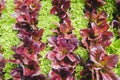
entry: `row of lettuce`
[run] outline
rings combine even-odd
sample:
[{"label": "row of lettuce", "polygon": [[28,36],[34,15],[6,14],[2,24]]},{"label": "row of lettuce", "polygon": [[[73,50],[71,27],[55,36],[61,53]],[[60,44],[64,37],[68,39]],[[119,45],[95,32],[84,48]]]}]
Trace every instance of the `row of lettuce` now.
[{"label": "row of lettuce", "polygon": [[[80,34],[82,38],[82,41],[78,40],[75,34],[73,34],[73,30],[75,29],[72,24],[70,17],[71,17],[70,10],[70,8],[71,0],[52,0],[52,8],[50,11],[51,14],[56,16],[59,18],[59,22],[57,22],[53,23],[58,27],[56,28],[51,31],[55,34],[48,38],[48,44],[51,49],[50,50],[46,55],[46,58],[51,61],[51,69],[49,73],[48,72],[48,76],[41,73],[39,63],[40,65],[40,56],[41,58],[40,52],[46,48],[46,44],[41,41],[44,30],[44,29],[40,28],[40,30],[37,26],[38,22],[38,17],[39,11],[41,8],[40,0],[14,0],[15,8],[15,12],[14,16],[16,20],[16,22],[13,29],[17,31],[17,36],[21,41],[18,46],[13,46],[12,49],[15,53],[13,56],[13,59],[4,59],[4,58],[1,53],[0,58],[0,73],[3,77],[4,75],[2,71],[2,70],[7,62],[16,64],[18,66],[11,70],[11,74],[13,78],[12,78],[8,80],[77,80],[76,76],[75,75],[75,69],[78,65],[83,67],[83,69],[80,73],[81,79],[79,80],[119,80],[120,78],[117,74],[115,74],[113,70],[116,66],[119,60],[119,59],[118,55],[114,54],[110,55],[107,53],[106,48],[110,46],[111,42],[111,40],[114,36],[112,32],[110,31],[109,30],[109,26],[107,22],[107,18],[108,16],[106,12],[102,11],[98,13],[98,8],[105,5],[105,1],[101,0],[85,0],[84,18],[88,19],[89,22],[87,28],[80,30]],[[119,13],[120,9],[119,8],[120,0],[116,0],[116,7],[118,11],[117,12],[115,18],[111,23],[112,26],[118,30],[118,34],[117,38],[119,38],[120,36],[120,22],[119,18],[120,14]],[[80,46],[87,50],[88,55],[88,59],[84,60],[81,56],[75,53],[74,51],[78,49],[79,45]],[[5,2],[6,1],[2,0],[0,2],[0,16],[2,12],[2,11],[5,7]]]},{"label": "row of lettuce", "polygon": [[[3,80],[4,79],[4,75],[3,68],[5,67],[6,61],[2,53],[3,51],[2,50],[2,46],[0,44],[0,79]],[[0,20],[1,18],[2,12],[5,8],[6,7],[5,2],[4,0],[0,0]]]}]

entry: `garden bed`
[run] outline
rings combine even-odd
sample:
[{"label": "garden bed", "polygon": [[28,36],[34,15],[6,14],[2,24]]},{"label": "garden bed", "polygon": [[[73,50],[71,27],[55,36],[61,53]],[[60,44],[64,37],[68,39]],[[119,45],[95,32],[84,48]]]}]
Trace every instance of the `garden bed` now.
[{"label": "garden bed", "polygon": [[[13,29],[13,27],[16,22],[15,18],[11,16],[15,13],[14,11],[15,5],[13,0],[6,0],[6,4],[5,2],[6,7],[5,8],[2,12],[0,20],[0,45],[2,46],[3,56],[6,58],[4,59],[9,59],[13,58],[13,54],[15,54],[15,52],[11,50],[11,47],[14,46],[18,46],[18,45],[21,41],[16,37],[17,31]],[[44,29],[44,34],[43,32],[42,40],[41,41],[47,44],[48,44],[48,38],[52,35],[54,35],[52,31],[50,30],[58,28],[52,23],[57,22],[59,22],[59,18],[57,16],[49,14],[52,7],[51,0],[41,0],[41,4],[42,6],[39,12],[38,20],[38,24],[37,26]],[[70,18],[73,26],[74,26],[75,30],[73,30],[73,34],[75,34],[76,35],[78,40],[81,41],[82,39],[81,35],[79,33],[80,30],[86,28],[87,28],[88,24],[88,20],[84,18],[84,14],[83,9],[84,11],[85,5],[84,7],[85,3],[84,0],[71,0],[71,5],[70,14],[71,14]],[[109,24],[111,23],[113,18],[113,14],[115,14],[116,10],[115,1],[113,0],[105,0],[106,3],[105,6],[99,8],[98,11],[99,12],[103,10],[105,10],[109,16],[108,15],[107,22],[109,25],[109,31],[111,31],[114,33],[114,37],[111,39],[111,43],[112,42],[110,46],[106,48],[106,50],[109,55],[114,54],[118,54],[116,55],[120,56],[120,38],[115,38],[118,36],[116,30],[112,28],[113,27]],[[46,54],[51,50],[50,46],[46,45],[46,48],[39,54],[43,57],[40,58],[40,64],[41,72],[46,75],[48,75],[48,74],[51,69],[51,61],[50,61],[46,58]],[[18,65],[11,63],[7,63],[4,69],[3,68],[4,75],[4,79],[7,80],[11,78],[12,77],[10,73],[12,69],[16,67]],[[79,46],[77,50],[76,49],[75,54],[79,54],[83,59],[87,60],[88,58],[88,54],[86,49],[85,49],[81,46]],[[78,80],[82,77],[78,74],[80,74],[80,72],[83,68],[83,67],[79,65],[76,67],[76,71],[75,75],[77,76],[77,80]],[[117,66],[116,67],[113,71],[119,75],[120,77],[120,61],[119,61]]]}]

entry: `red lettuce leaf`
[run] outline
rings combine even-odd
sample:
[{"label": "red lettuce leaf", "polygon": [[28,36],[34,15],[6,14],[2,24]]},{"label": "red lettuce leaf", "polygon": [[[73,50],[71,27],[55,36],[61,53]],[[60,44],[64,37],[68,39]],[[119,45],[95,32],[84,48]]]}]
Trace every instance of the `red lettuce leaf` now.
[{"label": "red lettuce leaf", "polygon": [[98,27],[95,23],[91,23],[91,28],[89,29],[84,29],[80,30],[80,33],[82,37],[82,43],[84,47],[88,49],[92,46],[96,44],[100,44],[105,48],[110,45],[111,41],[109,40],[113,37],[113,33],[109,31],[108,32],[108,28],[109,28],[107,24],[104,24]]}]

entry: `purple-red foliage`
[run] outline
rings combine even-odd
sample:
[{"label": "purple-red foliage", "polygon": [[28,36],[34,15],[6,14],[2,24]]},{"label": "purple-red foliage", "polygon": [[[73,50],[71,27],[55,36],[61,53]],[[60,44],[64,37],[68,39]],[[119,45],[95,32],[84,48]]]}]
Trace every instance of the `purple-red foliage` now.
[{"label": "purple-red foliage", "polygon": [[101,26],[101,25],[106,23],[107,25],[107,18],[108,16],[106,12],[104,11],[99,12],[101,13],[93,13],[93,11],[91,15],[87,14],[86,15],[85,17],[88,19],[89,19],[90,23],[93,22],[94,22],[98,25],[96,26]]},{"label": "purple-red foliage", "polygon": [[58,35],[62,35],[67,39],[71,38],[71,37],[76,35],[72,34],[72,32],[74,29],[71,23],[71,19],[70,21],[69,17],[68,17],[64,19],[62,23],[55,23],[56,26],[57,24],[57,29],[53,30],[54,33]]},{"label": "purple-red foliage", "polygon": [[[16,23],[15,28],[19,29],[18,30],[23,28],[23,30],[26,29],[24,30],[31,31],[31,29],[36,29],[37,28],[36,25],[38,22],[38,13],[41,7],[40,1],[38,0],[21,0],[23,1],[19,0],[14,0],[14,2],[16,5],[15,11],[16,13],[15,12],[14,17],[17,19],[15,20],[19,23]],[[25,27],[22,27],[23,26]]]},{"label": "purple-red foliage", "polygon": [[71,21],[69,17],[70,2],[72,1],[69,0],[52,0],[52,4],[53,6],[50,12],[52,14],[56,15],[60,18],[60,22],[58,23],[54,23],[57,25],[57,29],[53,30],[53,33],[57,34],[54,36],[49,37],[48,42],[49,46],[51,47],[51,51],[49,53],[48,51],[47,58],[51,61],[52,61],[51,65],[52,69],[49,73],[49,76],[50,80],[73,80],[77,79],[75,77],[75,68],[78,63],[79,63],[78,58],[76,54],[74,54],[74,51],[78,48],[79,44],[78,40],[74,34],[72,34],[72,32],[74,29],[72,25]]},{"label": "purple-red foliage", "polygon": [[80,73],[81,76],[85,76],[80,80],[118,80],[120,79],[118,75],[116,75],[112,69],[116,66],[119,60],[118,57],[119,56],[115,54],[109,55],[108,56],[104,48],[100,45],[96,45],[90,49],[90,57],[88,61],[86,61],[85,65],[84,63],[84,68]]},{"label": "purple-red foliage", "polygon": [[98,10],[96,9],[102,6],[105,5],[105,4],[104,0],[85,0],[85,9],[91,12],[92,11],[95,9]]},{"label": "purple-red foliage", "polygon": [[106,50],[105,52],[105,48],[109,46],[111,43],[110,39],[113,37],[113,33],[109,31],[108,32],[109,26],[106,24],[101,25],[103,26],[97,26],[94,22],[92,23],[91,24],[91,28],[80,30],[80,33],[82,37],[82,42],[83,46],[87,49],[89,54],[89,58],[84,64],[84,69],[80,72],[81,76],[85,76],[80,80],[91,80],[89,79],[96,80],[102,80],[106,79],[111,80],[118,80],[120,79],[112,70],[116,65],[118,62],[118,56],[116,55],[107,55]]},{"label": "purple-red foliage", "polygon": [[95,19],[97,16],[97,9],[102,6],[106,4],[105,3],[103,0],[85,0],[85,7],[84,12],[85,14],[85,18],[89,19],[90,22],[94,20],[95,20]]},{"label": "purple-red foliage", "polygon": [[52,0],[52,4],[53,6],[50,12],[52,14],[56,15],[62,20],[67,17],[69,16],[67,12],[68,10],[69,12],[70,6],[71,1],[69,0]]},{"label": "purple-red foliage", "polygon": [[80,33],[82,37],[82,44],[85,48],[89,50],[91,47],[97,44],[99,44],[105,48],[109,46],[111,43],[111,41],[110,41],[113,36],[113,33],[110,31],[108,31],[109,27],[107,23],[106,25],[106,23],[101,25],[102,26],[97,26],[94,22],[92,23],[91,24],[91,28],[84,29],[80,30]]},{"label": "purple-red foliage", "polygon": [[46,77],[40,72],[39,59],[41,56],[40,57],[39,52],[41,52],[45,47],[45,43],[44,43],[40,41],[43,34],[43,29],[38,29],[38,27],[36,26],[38,22],[38,13],[41,7],[40,1],[38,0],[14,0],[15,5],[16,3],[15,14],[13,15],[16,19],[16,23],[14,27],[14,29],[18,31],[18,35],[17,33],[18,38],[20,38],[22,42],[17,46],[16,47],[12,47],[12,50],[15,52],[14,57],[15,58],[14,60],[10,60],[10,62],[12,62],[19,65],[17,66],[19,67],[12,69],[11,74],[12,75],[14,80],[46,80]]},{"label": "purple-red foliage", "polygon": [[[64,79],[65,80],[69,80],[71,77],[71,80],[74,80],[75,79],[74,74],[74,70],[77,64],[78,64],[78,61],[77,56],[72,52],[77,49],[79,45],[78,40],[75,35],[71,34],[66,34],[66,36],[64,35],[53,36],[49,37],[48,41],[49,45],[52,49],[47,55],[47,58],[52,61],[51,68],[52,66],[52,70],[49,74],[49,76],[50,80],[54,80],[54,79],[56,80],[57,79],[56,75],[60,75],[59,76],[60,80]],[[62,76],[63,73],[65,76]],[[54,73],[55,75],[51,74]],[[67,73],[66,71],[67,68]],[[72,73],[71,71],[72,68]]]},{"label": "purple-red foliage", "polygon": [[[88,24],[88,28],[80,30],[80,33],[82,37],[82,43],[83,47],[84,47],[89,50],[90,48],[91,47],[97,44],[99,44],[105,48],[109,46],[111,43],[111,41],[110,41],[113,36],[113,33],[110,31],[108,31],[109,27],[109,25],[107,23],[107,13],[104,12],[104,11],[100,11],[102,12],[94,14],[88,15],[87,16],[90,21],[89,26]],[[94,17],[90,18],[91,15],[92,15]]]},{"label": "purple-red foliage", "polygon": [[0,0],[0,17],[2,13],[2,10],[5,9],[5,1],[4,0]]},{"label": "purple-red foliage", "polygon": [[108,47],[111,43],[111,38],[113,37],[113,33],[110,31],[108,31],[109,27],[109,25],[107,23],[107,14],[103,11],[101,11],[98,15],[97,10],[97,8],[103,5],[104,5],[105,2],[102,0],[86,0],[85,11],[85,16],[89,21],[88,28],[80,30],[80,33],[82,37],[82,46],[87,49],[89,56],[88,55],[88,60],[85,61],[81,59],[80,63],[83,67],[83,69],[80,73],[81,77],[82,76],[81,80],[119,80],[120,78],[117,74],[114,73],[113,68],[115,68],[117,64],[119,59],[118,55],[114,54],[109,56],[105,50],[107,46]]}]

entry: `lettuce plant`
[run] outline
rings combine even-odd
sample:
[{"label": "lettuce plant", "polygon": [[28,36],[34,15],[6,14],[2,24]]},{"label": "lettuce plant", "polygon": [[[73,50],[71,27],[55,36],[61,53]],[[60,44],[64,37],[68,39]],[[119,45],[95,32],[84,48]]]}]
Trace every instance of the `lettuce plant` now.
[{"label": "lettuce plant", "polygon": [[[20,27],[21,29],[23,28],[24,31],[24,28],[28,28],[25,30],[29,30],[27,29],[31,30],[32,28],[35,29],[36,29],[36,25],[38,22],[38,14],[40,7],[41,9],[41,4],[39,4],[39,0],[21,0],[23,1],[19,0],[14,0],[14,2],[16,5],[15,12],[16,12],[13,16],[15,17],[17,22],[18,22],[20,23],[16,23],[15,28],[17,28],[19,31]],[[23,27],[20,26],[25,26]]]},{"label": "lettuce plant", "polygon": [[118,80],[120,79],[118,75],[113,72],[115,71],[111,70],[117,65],[118,61],[119,60],[117,55],[116,54],[108,55],[107,54],[103,47],[100,45],[96,45],[90,49],[90,56],[89,60],[85,62],[84,67],[84,68],[80,73],[81,76],[85,76],[80,80]]},{"label": "lettuce plant", "polygon": [[14,57],[14,61],[12,58],[12,60],[10,59],[9,61],[14,63],[19,65],[17,66],[19,67],[17,67],[13,69],[12,68],[11,75],[12,75],[14,80],[46,80],[45,74],[44,76],[40,71],[39,63],[39,59],[41,56],[40,57],[39,52],[41,52],[45,47],[45,43],[44,43],[40,41],[43,33],[43,29],[38,29],[38,27],[36,26],[38,22],[38,11],[40,10],[41,6],[40,1],[38,0],[14,0],[14,2],[16,6],[15,10],[15,14],[13,15],[16,19],[16,23],[14,27],[14,29],[18,31],[17,37],[21,39],[21,43],[17,46],[12,47],[12,49],[15,53],[13,57]]},{"label": "lettuce plant", "polygon": [[79,44],[78,45],[78,41],[76,37],[74,36],[70,36],[69,38],[62,35],[57,35],[59,36],[53,36],[49,37],[48,42],[49,46],[53,49],[49,52],[48,51],[47,58],[52,61],[52,64],[51,65],[52,69],[49,74],[49,76],[50,80],[56,80],[58,79],[63,80],[61,79],[68,80],[75,80],[75,75],[74,77],[75,69],[76,65],[79,63],[78,60],[77,55],[75,55],[73,51],[77,49]]},{"label": "lettuce plant", "polygon": [[63,36],[67,39],[73,37],[71,36],[76,36],[73,34],[71,34],[74,29],[71,23],[71,19],[70,21],[69,17],[68,17],[64,19],[62,23],[55,23],[56,26],[57,24],[57,29],[53,30],[54,33],[58,35],[65,35]]},{"label": "lettuce plant", "polygon": [[5,7],[5,1],[4,0],[0,0],[0,17],[2,12],[2,11]]},{"label": "lettuce plant", "polygon": [[78,48],[79,44],[78,40],[74,34],[72,34],[72,32],[74,29],[72,25],[71,21],[69,17],[70,2],[72,1],[68,0],[62,0],[64,1],[58,0],[52,0],[52,4],[53,6],[50,12],[52,14],[56,15],[60,18],[60,22],[55,24],[57,25],[57,29],[53,30],[53,32],[57,35],[49,37],[48,41],[48,45],[51,47],[51,51],[49,53],[48,51],[47,58],[51,61],[51,65],[52,69],[49,73],[49,79],[52,80],[74,80],[76,79],[74,73],[75,75],[75,68],[78,63],[79,63],[78,58],[76,54],[74,54],[74,51]]},{"label": "lettuce plant", "polygon": [[[96,12],[95,14],[93,13],[89,15],[86,15],[86,16],[90,22],[89,21],[88,27],[89,28],[80,30],[80,33],[82,37],[82,43],[83,47],[84,47],[89,50],[90,48],[91,47],[97,44],[99,44],[105,48],[109,46],[111,43],[111,41],[110,41],[113,36],[113,33],[110,31],[108,31],[109,27],[109,25],[107,23],[107,18],[108,16],[106,12],[104,11],[102,11],[99,13]],[[92,3],[91,4],[92,6]]]},{"label": "lettuce plant", "polygon": [[101,26],[97,26],[93,21],[93,24],[92,22],[90,26],[92,27],[90,28],[80,30],[80,33],[82,37],[82,42],[83,46],[89,50],[90,48],[91,47],[97,44],[99,44],[105,48],[109,46],[111,43],[111,41],[110,41],[113,36],[113,33],[110,31],[108,31],[109,27],[108,24],[102,24]]},{"label": "lettuce plant", "polygon": [[83,69],[80,73],[83,78],[81,80],[107,80],[107,79],[110,80],[118,80],[120,79],[117,74],[116,74],[111,70],[117,65],[118,61],[118,56],[114,54],[112,55],[107,55],[106,50],[105,52],[105,48],[109,46],[111,43],[110,39],[114,36],[113,35],[112,32],[108,31],[108,25],[106,24],[105,26],[101,27],[96,26],[94,22],[93,22],[91,26],[91,28],[86,29],[82,29],[80,32],[80,33],[82,37],[82,42],[83,46],[88,50],[89,57],[88,60],[84,62],[85,61],[80,61],[80,63],[82,63],[84,68]]},{"label": "lettuce plant", "polygon": [[68,17],[68,13],[65,13],[70,9],[70,5],[71,1],[69,0],[61,0],[63,1],[59,0],[52,0],[52,4],[53,6],[50,12],[50,13],[58,16],[61,20],[67,17]]},{"label": "lettuce plant", "polygon": [[84,8],[85,17],[86,17],[90,16],[89,17],[90,22],[92,19],[93,18],[94,18],[97,13],[97,9],[102,6],[106,4],[105,3],[103,0],[85,0],[85,10]]}]

